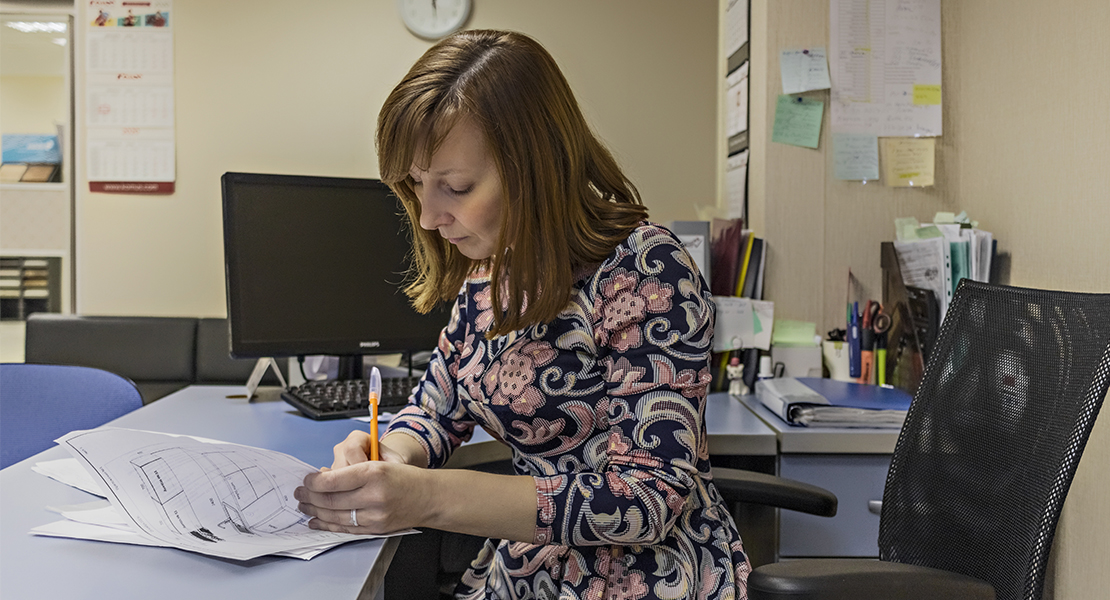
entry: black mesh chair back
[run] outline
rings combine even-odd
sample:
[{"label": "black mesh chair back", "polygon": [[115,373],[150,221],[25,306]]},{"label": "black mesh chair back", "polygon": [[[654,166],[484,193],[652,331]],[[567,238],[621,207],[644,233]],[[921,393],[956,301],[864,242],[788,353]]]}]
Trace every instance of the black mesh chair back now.
[{"label": "black mesh chair back", "polygon": [[964,280],[957,289],[894,451],[884,493],[879,541],[881,559],[962,573],[993,584],[998,600],[1040,598],[1055,528],[1072,479],[1110,382],[1110,294],[1086,294],[993,286]]}]

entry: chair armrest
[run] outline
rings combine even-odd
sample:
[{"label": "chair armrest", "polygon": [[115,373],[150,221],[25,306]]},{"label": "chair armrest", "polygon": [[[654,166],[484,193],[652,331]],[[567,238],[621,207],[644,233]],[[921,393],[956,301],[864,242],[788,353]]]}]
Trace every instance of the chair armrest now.
[{"label": "chair armrest", "polygon": [[731,503],[740,502],[778,507],[815,515],[830,517],[835,516],[837,511],[837,499],[835,495],[824,488],[790,479],[745,470],[717,467],[712,467],[713,482],[725,500]]},{"label": "chair armrest", "polygon": [[927,567],[867,559],[808,559],[768,564],[755,569],[748,577],[748,596],[750,600],[856,600],[861,599],[934,600],[938,598],[972,600],[995,600],[995,591],[991,584],[966,575]]}]

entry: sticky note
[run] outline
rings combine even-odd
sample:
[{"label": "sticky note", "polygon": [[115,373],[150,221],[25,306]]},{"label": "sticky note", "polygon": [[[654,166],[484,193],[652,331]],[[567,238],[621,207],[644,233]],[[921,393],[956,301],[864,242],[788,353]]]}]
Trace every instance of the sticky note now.
[{"label": "sticky note", "polygon": [[935,153],[935,138],[882,138],[880,142],[882,158],[884,184],[891,187],[920,187],[934,185]]},{"label": "sticky note", "polygon": [[773,142],[793,145],[816,149],[819,142],[824,105],[821,101],[799,96],[781,95],[777,99],[772,140]]},{"label": "sticky note", "polygon": [[915,84],[913,90],[913,105],[941,105],[941,86],[938,84],[935,85]]},{"label": "sticky note", "polygon": [[834,172],[837,179],[844,180],[877,180],[879,176],[879,162],[878,139],[875,135],[844,133],[833,133]]}]

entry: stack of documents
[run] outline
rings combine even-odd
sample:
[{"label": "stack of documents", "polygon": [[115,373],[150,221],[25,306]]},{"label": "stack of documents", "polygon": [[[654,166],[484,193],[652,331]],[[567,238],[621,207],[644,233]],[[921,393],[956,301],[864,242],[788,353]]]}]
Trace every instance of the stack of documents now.
[{"label": "stack of documents", "polygon": [[761,403],[789,424],[814,427],[839,427],[900,429],[906,416],[912,397],[904,391],[892,388],[820,378],[799,378],[785,377],[756,381],[755,394]]},{"label": "stack of documents", "polygon": [[307,525],[309,517],[299,511],[292,492],[315,467],[279,452],[192,437],[118,428],[104,428],[69,433],[58,440],[76,458],[38,463],[33,470],[106,499],[77,506],[49,508],[66,519],[32,529],[31,534],[177,548],[230,559],[246,560],[270,554],[308,559],[344,542],[381,537],[312,530]]}]

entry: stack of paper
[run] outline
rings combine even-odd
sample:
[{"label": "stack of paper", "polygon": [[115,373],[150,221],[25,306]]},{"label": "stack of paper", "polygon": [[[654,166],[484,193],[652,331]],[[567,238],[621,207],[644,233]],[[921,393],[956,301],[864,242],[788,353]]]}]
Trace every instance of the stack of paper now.
[{"label": "stack of paper", "polygon": [[799,378],[786,377],[758,380],[755,387],[756,396],[763,405],[791,425],[819,427],[890,428],[900,429],[906,416],[912,397],[905,392],[898,389],[819,378]]},{"label": "stack of paper", "polygon": [[978,223],[969,219],[965,211],[957,215],[947,212],[937,212],[932,223],[921,225],[914,217],[895,219],[896,239],[895,244],[904,284],[932,291],[938,302],[940,315],[942,321],[960,279],[967,278],[975,281],[989,282],[995,246],[992,233],[977,228]]},{"label": "stack of paper", "polygon": [[307,525],[309,517],[298,511],[293,492],[306,475],[318,469],[290,456],[269,450],[185,436],[117,428],[73,432],[57,440],[76,457],[36,464],[35,471],[107,499],[82,505],[50,508],[66,518],[31,530],[31,534],[177,548],[225,558],[246,560],[270,554],[309,559],[341,543],[382,536],[344,534],[310,529]]}]

